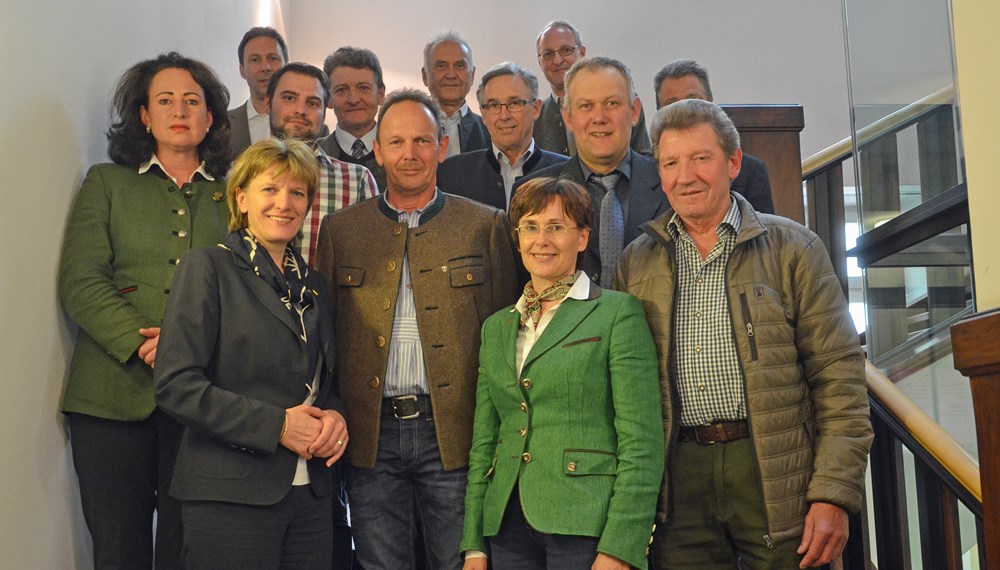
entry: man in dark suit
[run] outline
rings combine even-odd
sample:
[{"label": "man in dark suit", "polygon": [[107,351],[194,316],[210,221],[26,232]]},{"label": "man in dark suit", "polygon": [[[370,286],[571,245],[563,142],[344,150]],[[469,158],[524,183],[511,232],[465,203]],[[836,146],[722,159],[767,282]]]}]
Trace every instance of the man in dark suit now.
[{"label": "man in dark suit", "polygon": [[[585,57],[587,49],[583,43],[581,33],[567,21],[557,20],[546,25],[536,38],[536,49],[540,66],[551,87],[552,94],[544,100],[541,111],[534,128],[534,135],[536,143],[540,148],[564,155],[575,156],[576,149],[572,135],[562,118],[562,103],[565,96],[565,75],[572,65],[580,58]],[[651,155],[651,144],[647,129],[643,110],[640,103],[638,121],[632,132],[630,143],[632,150],[647,155]]]},{"label": "man in dark suit", "polygon": [[381,65],[376,55],[370,50],[348,46],[340,48],[325,59],[323,70],[330,80],[331,97],[328,107],[333,110],[337,120],[336,128],[331,135],[318,142],[328,155],[342,161],[364,166],[371,171],[380,189],[385,188],[386,183],[385,172],[375,158],[373,147],[376,129],[375,119],[379,108],[385,97],[385,87]]},{"label": "man in dark suit", "polygon": [[[666,210],[668,203],[661,189],[658,171],[654,160],[629,148],[631,134],[639,119],[640,103],[635,92],[631,71],[621,61],[603,57],[579,59],[566,75],[566,104],[563,111],[564,119],[575,138],[577,155],[565,163],[536,171],[524,179],[542,176],[564,176],[586,186],[591,195],[595,212],[595,224],[580,267],[604,288],[609,287],[618,258],[626,245],[641,234],[640,225]],[[514,187],[516,193],[522,178]]]},{"label": "man in dark suit", "polygon": [[532,72],[512,62],[504,62],[493,67],[484,74],[477,95],[485,124],[491,138],[491,148],[464,153],[445,160],[438,169],[438,186],[442,191],[463,196],[506,211],[509,205],[515,180],[534,171],[565,162],[568,157],[537,148],[532,136],[533,125],[538,116],[541,104],[538,98],[538,79]]},{"label": "man in dark suit", "polygon": [[269,27],[255,27],[246,32],[238,47],[238,53],[240,74],[247,82],[250,92],[250,97],[244,104],[228,111],[231,124],[231,145],[236,156],[251,144],[270,137],[269,116],[265,101],[268,85],[272,74],[286,64],[288,60],[287,44],[279,32]]},{"label": "man in dark suit", "polygon": [[509,221],[500,210],[436,190],[436,167],[447,151],[438,107],[424,92],[407,89],[389,93],[379,113],[374,151],[387,173],[386,193],[326,217],[320,231],[316,266],[331,285],[337,355],[336,372],[345,406],[351,440],[345,468],[357,556],[363,568],[414,569],[414,521],[419,519],[425,530],[424,541],[429,569],[461,569],[460,550],[478,368],[479,330],[485,318],[517,299]]},{"label": "man in dark suit", "polygon": [[445,132],[449,139],[447,157],[470,151],[489,148],[490,139],[481,117],[469,109],[466,98],[471,89],[475,75],[472,52],[467,42],[456,31],[447,31],[430,39],[424,47],[424,65],[421,70],[422,78],[434,100],[441,109]]},{"label": "man in dark suit", "polygon": [[[658,109],[679,100],[690,99],[713,100],[707,69],[695,60],[674,60],[662,68],[654,77],[654,90]],[[755,210],[773,215],[774,208],[766,165],[763,161],[744,152],[740,173],[732,182],[730,190],[739,194],[748,200]]]}]

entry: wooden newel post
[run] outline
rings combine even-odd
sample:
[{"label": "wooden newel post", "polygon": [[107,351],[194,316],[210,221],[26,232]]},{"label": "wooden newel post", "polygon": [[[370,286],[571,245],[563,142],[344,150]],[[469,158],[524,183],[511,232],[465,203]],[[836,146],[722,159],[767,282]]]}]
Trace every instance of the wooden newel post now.
[{"label": "wooden newel post", "polygon": [[1000,308],[976,314],[952,326],[951,331],[955,369],[970,378],[976,425],[983,501],[983,513],[985,537],[986,568],[1000,568],[1000,420],[1000,344]]}]

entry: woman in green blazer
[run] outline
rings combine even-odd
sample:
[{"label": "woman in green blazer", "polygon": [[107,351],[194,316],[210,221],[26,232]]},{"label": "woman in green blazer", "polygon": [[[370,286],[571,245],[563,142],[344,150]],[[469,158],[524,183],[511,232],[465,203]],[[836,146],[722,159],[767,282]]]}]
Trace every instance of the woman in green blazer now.
[{"label": "woman in green blazer", "polygon": [[601,569],[646,568],[646,555],[663,468],[663,434],[656,352],[640,303],[630,295],[601,289],[577,268],[578,255],[586,249],[594,216],[589,193],[574,181],[540,178],[522,185],[511,204],[510,215],[523,261],[531,277],[518,304],[491,316],[483,325],[479,377],[462,546],[466,569],[485,569],[487,545],[494,569],[594,568]]},{"label": "woman in green blazer", "polygon": [[180,568],[181,533],[178,506],[166,495],[181,427],[154,407],[153,370],[161,321],[174,272],[184,253],[193,248],[213,245],[225,239],[228,216],[223,177],[230,163],[228,93],[210,68],[199,62],[171,53],[136,64],[123,75],[115,89],[108,152],[114,164],[98,164],[90,168],[70,215],[60,267],[59,292],[63,305],[79,329],[62,406],[69,419],[73,458],[79,481],[84,516],[93,539],[95,568],[151,568],[153,564],[153,511],[157,511],[155,568]]}]

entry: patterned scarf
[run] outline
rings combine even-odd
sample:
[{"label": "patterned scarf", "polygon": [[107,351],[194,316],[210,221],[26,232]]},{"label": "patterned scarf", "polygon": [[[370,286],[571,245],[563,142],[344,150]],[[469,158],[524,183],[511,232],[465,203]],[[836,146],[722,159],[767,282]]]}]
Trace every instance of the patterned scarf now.
[{"label": "patterned scarf", "polygon": [[528,319],[531,319],[537,328],[541,315],[541,305],[542,301],[559,300],[565,298],[575,281],[578,273],[574,273],[559,280],[545,289],[539,295],[536,291],[531,280],[525,285],[523,293],[525,300],[525,304],[526,312],[521,315],[521,325],[527,326]]},{"label": "patterned scarf", "polygon": [[230,251],[250,266],[258,276],[274,290],[281,301],[293,316],[297,316],[302,331],[301,340],[308,341],[307,331],[317,325],[316,310],[307,315],[306,310],[314,305],[316,292],[309,289],[304,285],[304,280],[309,273],[309,268],[299,254],[290,244],[286,246],[283,258],[283,271],[277,267],[270,255],[247,227],[229,235],[221,247]]}]

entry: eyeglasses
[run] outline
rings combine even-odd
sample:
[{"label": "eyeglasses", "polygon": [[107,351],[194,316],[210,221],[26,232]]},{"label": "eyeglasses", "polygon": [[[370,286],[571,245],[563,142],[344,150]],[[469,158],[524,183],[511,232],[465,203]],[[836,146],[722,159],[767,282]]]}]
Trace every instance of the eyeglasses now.
[{"label": "eyeglasses", "polygon": [[492,115],[499,115],[503,107],[506,107],[510,113],[514,113],[519,112],[525,109],[527,105],[534,102],[534,100],[522,99],[516,99],[505,103],[493,102],[484,103],[480,105],[480,109],[486,113]]},{"label": "eyeglasses", "polygon": [[556,50],[545,50],[538,55],[539,60],[545,62],[551,61],[557,53],[563,59],[567,58],[574,54],[579,48],[581,46],[575,45],[571,46],[567,45],[561,47]]},{"label": "eyeglasses", "polygon": [[518,225],[515,229],[519,235],[525,238],[536,238],[543,231],[551,237],[559,238],[565,235],[568,229],[581,229],[578,227],[571,227],[561,224],[556,223],[543,226],[531,223]]}]

